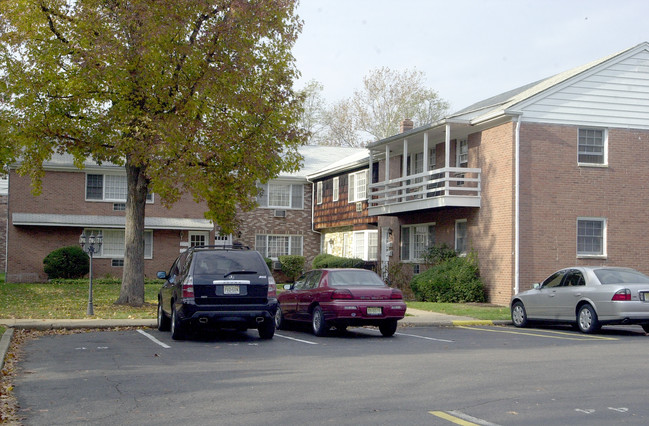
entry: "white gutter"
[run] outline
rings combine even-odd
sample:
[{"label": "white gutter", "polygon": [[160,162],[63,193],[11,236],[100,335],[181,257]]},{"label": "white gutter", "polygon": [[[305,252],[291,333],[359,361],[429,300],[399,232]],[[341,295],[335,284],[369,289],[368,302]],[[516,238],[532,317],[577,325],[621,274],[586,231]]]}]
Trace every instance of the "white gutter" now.
[{"label": "white gutter", "polygon": [[[321,231],[316,231],[314,227],[314,212],[317,194],[316,193],[316,189],[315,182],[310,180],[306,178],[307,182],[311,183],[312,187],[311,208],[311,231],[320,235],[322,235]],[[324,182],[323,184],[323,191],[324,189]],[[322,245],[322,241],[321,240],[320,245]]]},{"label": "white gutter", "polygon": [[515,266],[514,277],[514,294],[518,294],[520,287],[520,126],[522,119],[522,113],[518,113],[515,117],[516,121],[515,136],[515,224],[515,235],[514,262]]}]

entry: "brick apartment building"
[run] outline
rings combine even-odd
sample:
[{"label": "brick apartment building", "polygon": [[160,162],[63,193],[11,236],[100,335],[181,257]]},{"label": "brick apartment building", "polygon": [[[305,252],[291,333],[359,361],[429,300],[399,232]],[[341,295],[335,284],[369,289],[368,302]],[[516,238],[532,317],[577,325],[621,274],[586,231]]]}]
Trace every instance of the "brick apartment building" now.
[{"label": "brick apartment building", "polygon": [[380,261],[410,264],[412,274],[419,271],[425,249],[432,244],[447,243],[461,253],[474,252],[478,255],[481,274],[491,302],[506,305],[513,294],[526,289],[556,270],[571,265],[612,265],[633,267],[649,274],[646,254],[649,250],[649,220],[644,213],[649,202],[649,68],[649,43],[643,43],[625,51],[486,100],[459,111],[434,124],[410,130],[370,145],[369,215],[378,217]]},{"label": "brick apartment building", "polygon": [[[93,260],[93,273],[97,276],[121,276],[123,263],[126,186],[126,175],[123,167],[106,164],[99,166],[89,160],[82,171],[74,167],[71,156],[55,156],[44,165],[45,173],[42,182],[42,193],[38,196],[32,196],[30,178],[17,175],[14,167],[10,168],[7,245],[7,282],[29,282],[46,280],[42,263],[45,256],[56,248],[78,244],[80,233],[102,232],[104,241],[101,252]],[[167,210],[156,195],[151,193],[146,206],[145,231],[145,275],[154,278],[156,271],[168,268],[180,251],[194,244],[227,244],[236,241],[257,249],[275,261],[282,254],[303,254],[309,262],[320,252],[320,234],[312,230],[311,185],[305,175],[357,150],[352,148],[307,146],[299,149],[304,158],[301,171],[283,175],[265,185],[259,208],[253,211],[238,214],[242,224],[234,235],[220,235],[214,224],[204,218],[205,205],[194,202],[188,194]]]}]

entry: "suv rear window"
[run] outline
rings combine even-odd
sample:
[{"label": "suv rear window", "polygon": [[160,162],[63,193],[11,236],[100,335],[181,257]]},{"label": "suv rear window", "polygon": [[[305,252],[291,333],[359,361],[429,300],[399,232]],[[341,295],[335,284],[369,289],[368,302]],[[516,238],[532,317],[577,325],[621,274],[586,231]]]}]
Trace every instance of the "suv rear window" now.
[{"label": "suv rear window", "polygon": [[196,251],[194,254],[194,268],[193,273],[197,275],[224,275],[236,271],[253,271],[266,274],[265,265],[257,252],[251,251],[223,251]]}]

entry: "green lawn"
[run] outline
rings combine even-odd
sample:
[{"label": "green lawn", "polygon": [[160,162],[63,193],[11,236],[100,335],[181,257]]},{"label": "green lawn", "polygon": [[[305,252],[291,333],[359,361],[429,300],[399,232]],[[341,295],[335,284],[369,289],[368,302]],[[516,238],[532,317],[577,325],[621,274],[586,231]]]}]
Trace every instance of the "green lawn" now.
[{"label": "green lawn", "polygon": [[[87,318],[88,292],[88,280],[73,280],[54,283],[4,283],[4,276],[0,276],[0,299],[3,303],[0,307],[0,318],[51,319],[80,319]],[[154,319],[156,314],[157,294],[162,282],[154,280],[145,283],[145,306],[137,308],[114,304],[119,295],[120,285],[118,280],[94,279],[93,284],[93,296],[94,318],[111,319],[123,319],[127,318],[140,319]],[[488,320],[510,320],[509,308],[484,304],[438,303],[424,302],[406,302],[412,308]]]},{"label": "green lawn", "polygon": [[[75,280],[70,282],[60,283],[25,283],[17,284],[0,282],[0,299],[3,303],[0,309],[0,318],[53,319],[81,319],[86,318],[89,292],[88,280]],[[108,318],[120,319],[131,318],[135,319],[148,318],[155,318],[157,302],[157,293],[161,285],[162,281],[145,284],[145,306],[137,308],[114,304],[119,295],[120,284],[113,279],[103,283],[101,279],[95,279],[93,283],[93,305],[95,318],[110,319]]]},{"label": "green lawn", "polygon": [[407,302],[407,306],[416,309],[432,311],[451,315],[466,316],[483,320],[510,320],[510,312],[508,307],[496,306],[488,304],[466,303],[444,303],[422,302]]}]

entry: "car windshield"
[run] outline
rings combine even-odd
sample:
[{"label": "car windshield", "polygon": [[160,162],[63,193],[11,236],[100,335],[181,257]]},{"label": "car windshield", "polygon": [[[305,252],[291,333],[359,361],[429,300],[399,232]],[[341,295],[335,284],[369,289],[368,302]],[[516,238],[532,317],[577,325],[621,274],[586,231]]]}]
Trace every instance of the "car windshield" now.
[{"label": "car windshield", "polygon": [[331,271],[329,274],[329,285],[335,287],[360,286],[383,286],[385,285],[378,275],[370,271],[360,270],[341,270],[339,271]]},{"label": "car windshield", "polygon": [[599,269],[594,271],[599,280],[603,284],[613,284],[634,283],[649,284],[649,277],[637,271],[629,269]]},{"label": "car windshield", "polygon": [[197,251],[194,255],[194,274],[199,275],[219,275],[223,276],[235,272],[257,272],[261,273],[265,272],[261,259],[255,251],[218,251]]}]

